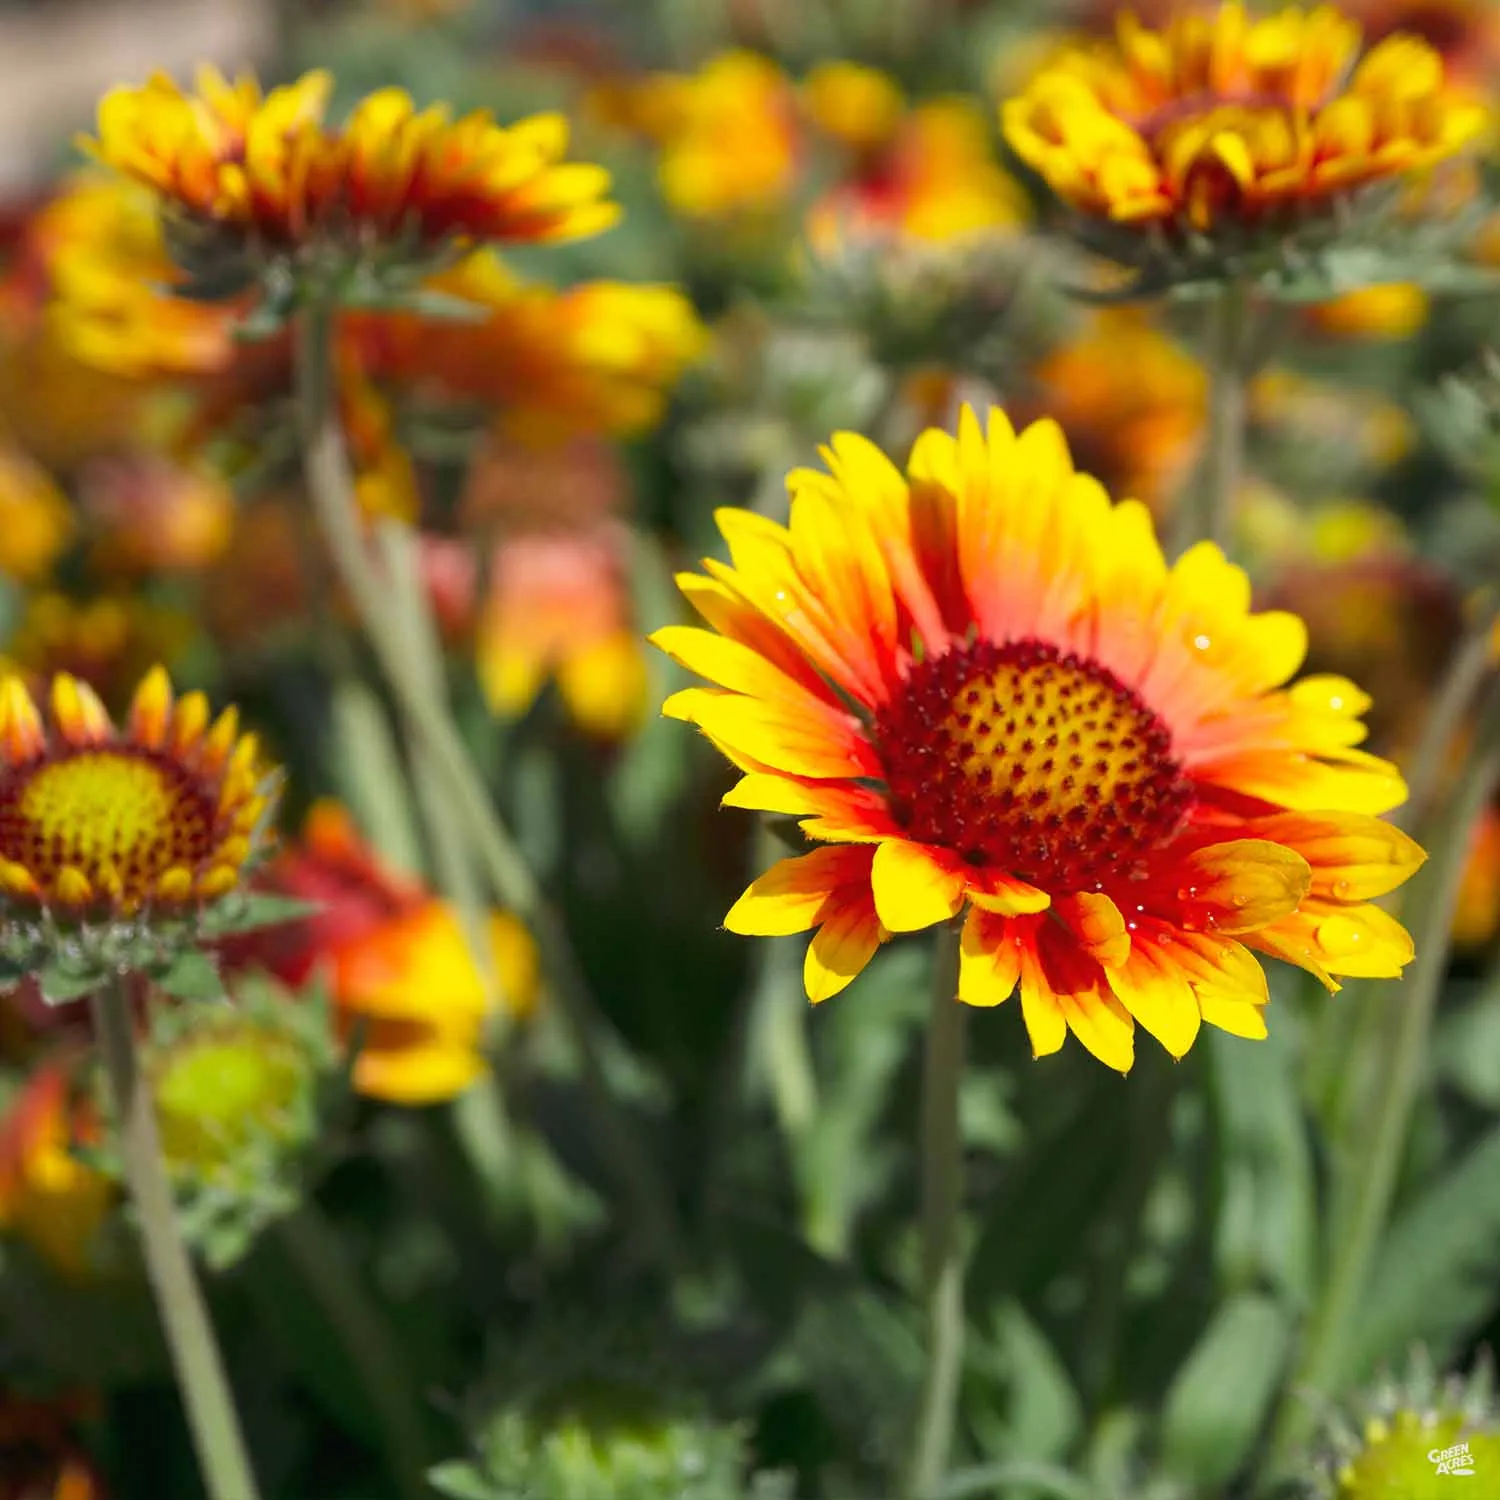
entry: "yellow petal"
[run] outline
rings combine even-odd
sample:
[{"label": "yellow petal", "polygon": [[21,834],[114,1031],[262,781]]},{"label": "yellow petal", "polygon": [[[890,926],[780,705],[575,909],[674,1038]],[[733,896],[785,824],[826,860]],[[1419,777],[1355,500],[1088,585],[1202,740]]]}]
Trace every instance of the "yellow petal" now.
[{"label": "yellow petal", "polygon": [[883,925],[891,932],[915,931],[947,921],[963,907],[967,882],[964,873],[945,852],[903,840],[884,840],[876,849],[870,876],[876,910]]}]

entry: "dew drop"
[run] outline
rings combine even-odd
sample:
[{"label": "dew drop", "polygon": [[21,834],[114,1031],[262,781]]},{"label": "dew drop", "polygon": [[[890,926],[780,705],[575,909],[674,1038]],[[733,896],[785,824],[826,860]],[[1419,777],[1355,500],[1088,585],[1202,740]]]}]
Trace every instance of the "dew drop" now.
[{"label": "dew drop", "polygon": [[1201,652],[1206,651],[1211,648],[1212,642],[1211,637],[1203,633],[1198,633],[1193,637],[1192,642],[1193,647]]}]

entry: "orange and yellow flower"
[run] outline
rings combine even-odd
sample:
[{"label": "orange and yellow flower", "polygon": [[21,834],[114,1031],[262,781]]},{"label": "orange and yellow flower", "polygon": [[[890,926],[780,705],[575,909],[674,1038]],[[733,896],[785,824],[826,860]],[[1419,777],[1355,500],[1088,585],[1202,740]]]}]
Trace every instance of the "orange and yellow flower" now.
[{"label": "orange and yellow flower", "polygon": [[[325,801],[310,812],[300,846],[285,850],[268,873],[266,882],[276,890],[316,903],[314,915],[231,946],[237,963],[258,962],[289,984],[300,985],[320,974],[326,982],[343,1033],[359,1042],[352,1080],[360,1094],[398,1104],[421,1105],[453,1098],[484,1073],[483,1043],[491,993],[470,949],[456,911],[414,879],[396,874],[363,842],[345,810]],[[527,1015],[537,998],[538,969],[534,943],[523,925],[509,913],[495,911],[486,922],[493,970],[501,1001],[512,1015]]]},{"label": "orange and yellow flower", "polygon": [[563,161],[568,143],[568,124],[559,114],[536,115],[505,128],[482,110],[455,120],[441,104],[418,111],[407,92],[390,87],[362,99],[341,128],[324,121],[333,79],[319,70],[265,94],[251,76],[231,82],[205,66],[190,93],[160,73],[143,86],[122,86],[108,93],[98,108],[98,138],[81,143],[98,160],[151,189],[164,206],[190,220],[235,232],[274,252],[316,240],[356,247],[414,241],[428,248],[451,242],[556,241],[591,235],[615,223],[619,208],[607,199],[609,176],[601,166]]},{"label": "orange and yellow flower", "polygon": [[144,678],[136,692],[123,731],[117,729],[94,690],[64,672],[51,682],[51,735],[21,677],[12,675],[0,682],[0,898],[10,910],[48,908],[82,916],[132,917],[154,910],[182,911],[223,896],[240,885],[269,796],[260,776],[256,738],[239,734],[237,712],[230,707],[210,726],[208,700],[196,691],[176,700],[165,671],[157,667]]},{"label": "orange and yellow flower", "polygon": [[815,248],[829,248],[849,234],[863,237],[893,233],[930,246],[970,242],[982,236],[1019,229],[1029,216],[1022,190],[996,161],[983,115],[969,99],[946,97],[914,106],[893,123],[886,138],[864,144],[841,182],[815,205],[809,216],[808,235]]},{"label": "orange and yellow flower", "polygon": [[104,1484],[82,1449],[78,1429],[85,1418],[93,1415],[98,1401],[86,1392],[69,1392],[45,1398],[9,1391],[0,1395],[0,1500],[105,1500]]},{"label": "orange and yellow flower", "polygon": [[1002,111],[1005,138],[1063,201],[1085,214],[1121,225],[1207,232],[1233,225],[1277,224],[1355,190],[1442,162],[1473,140],[1485,126],[1485,110],[1449,86],[1440,55],[1416,37],[1391,35],[1360,57],[1360,26],[1327,5],[1254,18],[1235,0],[1210,13],[1179,13],[1162,30],[1144,26],[1129,11],[1120,14],[1113,42],[1082,41],[1056,55]]},{"label": "orange and yellow flower", "polygon": [[841,433],[824,454],[830,472],[794,472],[789,527],[743,511],[719,513],[733,561],[679,581],[711,628],[667,627],[654,642],[714,685],[676,693],[663,712],[694,722],[744,773],[725,803],[797,817],[817,848],[775,866],[751,886],[725,919],[735,932],[781,935],[816,928],[803,970],[809,995],[819,1001],[847,986],[888,936],[963,919],[959,999],[994,1006],[1016,990],[1036,1054],[1056,1052],[1069,1030],[1111,1068],[1131,1067],[1137,1023],[1181,1057],[1204,1021],[1241,1036],[1263,1037],[1267,986],[1256,952],[1290,960],[1335,989],[1340,975],[1396,975],[1413,953],[1407,933],[1371,900],[1399,885],[1424,858],[1413,841],[1377,817],[1406,795],[1395,767],[1358,749],[1365,696],[1349,681],[1325,675],[1286,685],[1302,661],[1307,635],[1294,615],[1250,612],[1248,578],[1206,542],[1167,565],[1141,503],[1113,503],[1095,479],[1076,473],[1059,427],[1043,420],[1017,434],[997,409],[986,427],[966,408],[956,436],[929,430],[916,444],[905,476],[865,439]]},{"label": "orange and yellow flower", "polygon": [[704,348],[708,337],[690,301],[673,287],[608,281],[586,282],[562,291],[518,280],[496,256],[481,251],[429,282],[433,289],[469,302],[476,308],[474,320],[437,323],[397,312],[347,319],[345,334],[350,357],[375,380],[436,391],[444,397],[492,408],[504,434],[537,444],[581,433],[633,434],[658,421],[669,389]]},{"label": "orange and yellow flower", "polygon": [[671,208],[688,219],[714,220],[771,215],[785,206],[795,189],[803,154],[794,84],[773,61],[752,52],[736,51],[720,54],[694,75],[657,74],[632,91],[631,115],[660,145],[658,176],[662,193]]},{"label": "orange and yellow flower", "polygon": [[96,1254],[99,1232],[118,1195],[114,1184],[102,1173],[82,1160],[74,1149],[78,1110],[68,1069],[60,1063],[46,1063],[35,1070],[0,1120],[0,1232],[17,1237],[54,1268],[73,1278],[86,1274]]},{"label": "orange and yellow flower", "polygon": [[1308,308],[1307,321],[1316,332],[1336,337],[1383,340],[1398,340],[1412,336],[1427,322],[1431,301],[1425,290],[1414,282],[1372,284]]}]

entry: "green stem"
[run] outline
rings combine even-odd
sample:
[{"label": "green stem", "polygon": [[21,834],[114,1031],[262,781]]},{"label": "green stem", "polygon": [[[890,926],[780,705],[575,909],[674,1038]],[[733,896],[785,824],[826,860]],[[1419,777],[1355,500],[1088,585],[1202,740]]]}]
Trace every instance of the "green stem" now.
[{"label": "green stem", "polygon": [[166,1338],[202,1476],[211,1500],[257,1500],[257,1491],[226,1372],[203,1296],[177,1226],[174,1203],[161,1151],[152,1098],[140,1075],[128,986],[124,975],[90,997],[94,1032],[114,1108],[125,1173],[134,1207],[147,1273]]},{"label": "green stem", "polygon": [[1182,505],[1176,539],[1179,552],[1204,539],[1225,548],[1231,531],[1234,504],[1242,479],[1248,411],[1248,371],[1249,291],[1242,281],[1225,282],[1210,313],[1205,363],[1209,376],[1208,432],[1200,482],[1196,487],[1196,506]]},{"label": "green stem", "polygon": [[921,1222],[922,1284],[927,1326],[927,1350],[918,1417],[903,1496],[905,1500],[928,1500],[938,1492],[947,1469],[956,1421],[964,1338],[963,1273],[960,1215],[963,1192],[963,1156],[959,1112],[968,1010],[956,997],[959,950],[957,930],[943,929],[938,935],[922,1086],[922,1183]]},{"label": "green stem", "polygon": [[320,1212],[309,1200],[295,1213],[279,1221],[277,1229],[293,1262],[345,1349],[364,1386],[366,1396],[379,1425],[392,1478],[407,1500],[421,1500],[429,1494],[425,1479],[428,1455],[424,1428],[414,1394],[406,1377],[402,1355],[340,1242]]},{"label": "green stem", "polygon": [[[1384,1048],[1384,1064],[1374,1120],[1362,1151],[1346,1172],[1352,1193],[1351,1211],[1336,1225],[1328,1275],[1306,1337],[1295,1389],[1305,1396],[1335,1396],[1342,1376],[1349,1330],[1365,1286],[1369,1266],[1392,1205],[1412,1116],[1428,1057],[1429,1032],[1448,961],[1452,921],[1467,860],[1470,830],[1500,783],[1500,688],[1490,689],[1471,755],[1424,876],[1414,922],[1416,958],[1397,988],[1387,988],[1386,994],[1396,1005]],[[1285,1405],[1273,1451],[1281,1459],[1305,1435],[1309,1409],[1305,1400]]]},{"label": "green stem", "polygon": [[578,1056],[601,1147],[636,1204],[645,1237],[663,1253],[673,1244],[675,1214],[656,1168],[609,1089],[597,1033],[602,1023],[564,927],[497,814],[442,695],[430,692],[420,671],[413,672],[398,621],[390,615],[387,582],[366,547],[333,394],[331,359],[332,313],[325,304],[304,308],[297,334],[297,384],[308,491],[338,575],[347,590],[404,721],[446,784],[460,821],[496,897],[532,928],[556,1001]]}]

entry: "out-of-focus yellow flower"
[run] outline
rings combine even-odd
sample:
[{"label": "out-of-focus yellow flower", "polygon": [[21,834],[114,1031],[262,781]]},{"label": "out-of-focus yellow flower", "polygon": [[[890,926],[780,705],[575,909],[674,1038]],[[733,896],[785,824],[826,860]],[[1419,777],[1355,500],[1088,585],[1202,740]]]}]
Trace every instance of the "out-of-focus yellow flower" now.
[{"label": "out-of-focus yellow flower", "polygon": [[34,582],[45,577],[74,538],[77,527],[69,503],[48,474],[0,435],[0,573],[22,582]]},{"label": "out-of-focus yellow flower", "polygon": [[1160,31],[1143,25],[1129,12],[1121,13],[1113,42],[1081,42],[1054,59],[1002,110],[1005,135],[1020,157],[1039,172],[1059,197],[1082,213],[1122,225],[1211,231],[1229,224],[1277,223],[1369,184],[1391,179],[1450,157],[1475,138],[1485,125],[1486,112],[1447,84],[1440,55],[1411,36],[1390,36],[1360,57],[1360,26],[1327,5],[1254,18],[1235,0],[1211,13],[1179,13]]},{"label": "out-of-focus yellow flower", "polygon": [[519,281],[494,255],[479,252],[433,282],[435,288],[475,304],[477,319],[436,324],[397,312],[348,320],[346,337],[352,358],[376,380],[434,390],[493,409],[503,432],[539,444],[579,433],[632,434],[659,419],[666,392],[704,348],[707,336],[689,299],[672,287],[589,281],[562,291]]},{"label": "out-of-focus yellow flower", "polygon": [[490,597],[481,602],[477,641],[477,669],[487,699],[497,713],[514,718],[527,710],[548,681],[555,681],[567,715],[585,732],[607,742],[623,738],[638,725],[646,710],[647,676],[640,640],[632,624],[626,565],[628,537],[619,523],[607,522],[571,531],[514,535],[501,542],[492,568]]},{"label": "out-of-focus yellow flower", "polygon": [[796,91],[789,77],[771,60],[751,52],[735,51],[716,57],[695,75],[660,75],[639,86],[638,117],[660,143],[659,184],[670,207],[687,218],[709,220],[770,214],[784,206],[794,189],[803,153],[798,129]]},{"label": "out-of-focus yellow flower", "polygon": [[557,114],[538,115],[503,128],[484,110],[455,119],[441,104],[419,111],[403,89],[382,89],[359,102],[341,129],[324,122],[333,78],[316,71],[266,94],[248,75],[232,82],[205,66],[190,93],[160,73],[143,86],[119,86],[100,101],[97,138],[81,142],[92,156],[151,189],[164,206],[206,225],[232,231],[262,247],[278,250],[331,241],[356,253],[373,243],[387,249],[406,238],[427,249],[452,241],[555,241],[595,234],[616,221],[619,207],[606,199],[609,175],[597,165],[563,162],[568,142],[567,122]]},{"label": "out-of-focus yellow flower", "polygon": [[849,61],[837,60],[820,64],[810,71],[801,84],[802,106],[818,130],[852,150],[861,151],[879,147],[890,139],[907,108],[900,87],[890,76],[878,70]]},{"label": "out-of-focus yellow flower", "polygon": [[133,918],[145,912],[180,913],[221,897],[240,886],[270,794],[263,784],[255,736],[239,734],[237,711],[230,707],[210,727],[208,702],[200,692],[175,698],[165,671],[156,667],[140,682],[122,733],[91,687],[64,673],[52,679],[50,699],[53,732],[50,737],[25,682],[15,674],[0,680],[0,898],[10,914],[55,910],[80,918]]},{"label": "out-of-focus yellow flower", "polygon": [[860,154],[846,177],[811,210],[808,225],[809,238],[816,248],[829,249],[850,233],[859,236],[894,233],[928,244],[967,242],[980,235],[1021,227],[1028,217],[1024,194],[995,159],[984,117],[968,99],[949,98],[916,105],[896,122],[880,147]]},{"label": "out-of-focus yellow flower", "polygon": [[53,1267],[74,1278],[86,1274],[93,1261],[99,1231],[116,1199],[115,1189],[108,1179],[75,1154],[75,1108],[68,1069],[56,1063],[43,1065],[33,1073],[0,1122],[0,1232],[16,1236]]},{"label": "out-of-focus yellow flower", "polygon": [[77,175],[39,214],[33,237],[52,291],[47,313],[57,340],[80,364],[130,377],[218,371],[234,359],[233,310],[172,294],[181,277],[168,253],[153,195],[137,183],[102,173]]},{"label": "out-of-focus yellow flower", "polygon": [[1308,310],[1308,321],[1318,332],[1345,338],[1398,340],[1409,337],[1425,325],[1430,309],[1430,299],[1423,288],[1413,283],[1387,283],[1354,290],[1329,301],[1315,305]]},{"label": "out-of-focus yellow flower", "polygon": [[1032,371],[1036,389],[1035,411],[1050,413],[1066,433],[1081,470],[1099,477],[1113,493],[1137,497],[1162,516],[1196,462],[1206,413],[1206,379],[1200,365],[1137,310],[1118,309],[1095,313],[1079,334],[1050,352]]},{"label": "out-of-focus yellow flower", "polygon": [[35,692],[58,673],[65,672],[92,686],[111,711],[124,709],[129,693],[156,661],[170,662],[188,646],[196,627],[190,617],[127,594],[102,595],[79,600],[53,589],[28,594],[18,621],[0,657],[0,672],[18,671]]},{"label": "out-of-focus yellow flower", "polygon": [[189,467],[154,454],[143,452],[97,459],[84,469],[79,482],[79,507],[87,522],[92,560],[99,571],[120,575],[197,573],[215,562],[227,548],[234,524],[234,497],[224,479],[203,467]]},{"label": "out-of-focus yellow flower", "polygon": [[1372,42],[1397,34],[1419,37],[1441,55],[1448,76],[1482,91],[1492,89],[1500,63],[1500,13],[1490,0],[1344,0],[1344,8],[1362,24]]}]

